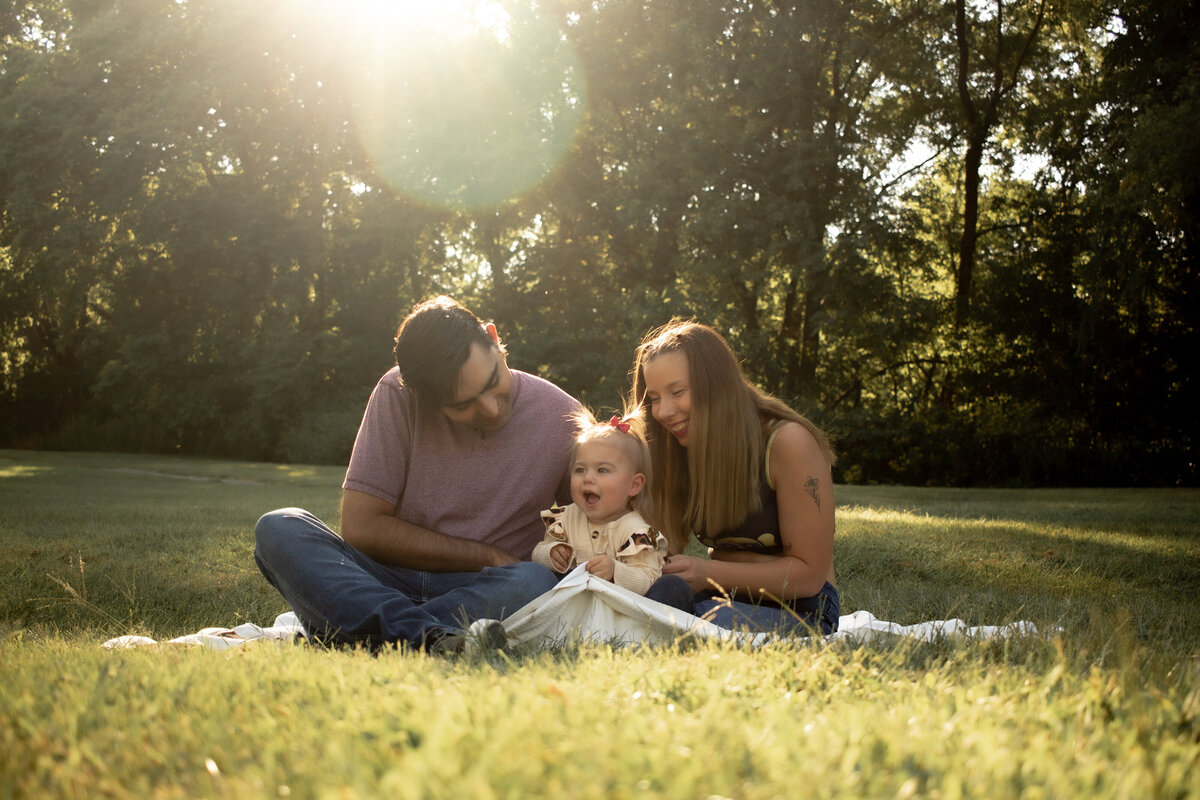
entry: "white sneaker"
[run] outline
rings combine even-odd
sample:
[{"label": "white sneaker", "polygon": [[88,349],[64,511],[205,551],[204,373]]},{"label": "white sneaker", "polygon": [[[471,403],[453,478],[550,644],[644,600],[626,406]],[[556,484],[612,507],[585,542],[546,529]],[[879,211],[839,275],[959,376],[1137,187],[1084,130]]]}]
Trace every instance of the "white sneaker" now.
[{"label": "white sneaker", "polygon": [[496,619],[477,619],[464,631],[445,630],[434,637],[425,646],[425,650],[432,655],[445,656],[475,656],[504,651],[507,645],[507,639],[502,623]]},{"label": "white sneaker", "polygon": [[477,655],[504,651],[507,646],[507,637],[502,623],[498,620],[485,618],[474,621],[468,628],[466,632],[463,651],[467,655]]}]

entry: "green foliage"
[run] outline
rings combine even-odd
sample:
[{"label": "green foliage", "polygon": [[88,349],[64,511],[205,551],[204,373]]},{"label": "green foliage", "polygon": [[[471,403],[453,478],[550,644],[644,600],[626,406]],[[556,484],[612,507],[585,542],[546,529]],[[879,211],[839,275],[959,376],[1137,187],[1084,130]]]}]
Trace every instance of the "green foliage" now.
[{"label": "green foliage", "polygon": [[634,345],[646,331],[676,316],[696,316],[726,333],[754,379],[827,427],[843,445],[842,478],[865,482],[1009,484],[1194,484],[1194,448],[1197,189],[1192,131],[1200,117],[1189,3],[922,3],[903,0],[785,3],[615,0],[603,3],[504,0],[491,27],[440,33],[435,21],[376,8],[376,18],[319,3],[128,0],[82,3],[41,0],[11,6],[0,31],[0,444],[343,462],[369,388],[390,363],[390,337],[413,302],[449,292],[498,324],[515,366],[542,374],[597,408],[620,404]]}]

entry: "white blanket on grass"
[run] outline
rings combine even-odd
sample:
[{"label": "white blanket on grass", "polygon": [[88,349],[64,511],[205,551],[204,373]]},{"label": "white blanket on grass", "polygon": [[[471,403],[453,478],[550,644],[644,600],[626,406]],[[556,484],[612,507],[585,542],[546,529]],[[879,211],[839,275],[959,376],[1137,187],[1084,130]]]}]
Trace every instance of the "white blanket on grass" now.
[{"label": "white blanket on grass", "polygon": [[[587,641],[630,644],[669,644],[685,637],[710,638],[760,645],[777,638],[769,634],[740,634],[715,625],[700,618],[656,602],[591,575],[580,565],[560,581],[556,588],[530,602],[502,622],[510,645],[540,645]],[[1033,623],[1023,621],[1001,626],[969,626],[960,619],[936,620],[906,626],[878,619],[868,612],[862,610],[840,617],[838,631],[826,637],[826,641],[848,640],[865,641],[883,634],[929,641],[953,634],[979,638],[1037,633]],[[290,642],[305,633],[294,612],[280,614],[271,626],[263,627],[249,623],[230,628],[205,628],[196,633],[171,639],[168,644],[197,645],[213,649],[225,649],[256,641]],[[121,636],[103,643],[106,649],[158,644],[157,640],[140,636]]]}]

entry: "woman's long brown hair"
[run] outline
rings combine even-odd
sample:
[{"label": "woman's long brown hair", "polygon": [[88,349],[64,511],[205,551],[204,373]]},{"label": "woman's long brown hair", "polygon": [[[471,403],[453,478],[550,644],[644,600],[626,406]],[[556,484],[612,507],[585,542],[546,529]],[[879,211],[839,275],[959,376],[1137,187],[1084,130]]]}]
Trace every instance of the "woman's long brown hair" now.
[{"label": "woman's long brown hair", "polygon": [[[682,552],[692,531],[713,534],[736,527],[759,507],[765,443],[764,427],[776,419],[800,423],[813,434],[831,466],[836,458],[825,434],[808,419],[749,382],[729,344],[716,330],[697,322],[677,319],[649,333],[638,348],[633,366],[629,408],[642,408],[655,476],[652,491],[657,526],[666,534],[672,554]],[[648,362],[670,351],[684,354],[687,362],[691,404],[689,419],[689,446],[685,448],[651,416],[643,369]]]}]

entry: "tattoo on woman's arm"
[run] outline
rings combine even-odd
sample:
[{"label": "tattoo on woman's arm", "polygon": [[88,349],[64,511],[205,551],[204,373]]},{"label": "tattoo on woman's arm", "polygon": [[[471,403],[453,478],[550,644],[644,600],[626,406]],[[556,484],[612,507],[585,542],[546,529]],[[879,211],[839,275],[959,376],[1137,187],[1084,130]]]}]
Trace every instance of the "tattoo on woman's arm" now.
[{"label": "tattoo on woman's arm", "polygon": [[815,477],[809,476],[804,485],[805,490],[814,501],[820,511],[821,506],[821,502],[819,494],[819,481]]}]

